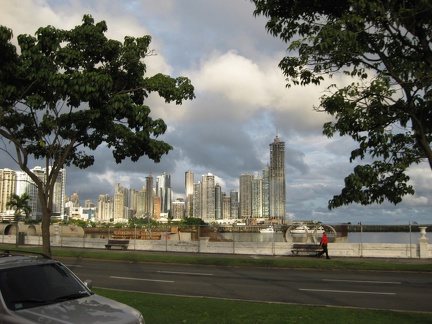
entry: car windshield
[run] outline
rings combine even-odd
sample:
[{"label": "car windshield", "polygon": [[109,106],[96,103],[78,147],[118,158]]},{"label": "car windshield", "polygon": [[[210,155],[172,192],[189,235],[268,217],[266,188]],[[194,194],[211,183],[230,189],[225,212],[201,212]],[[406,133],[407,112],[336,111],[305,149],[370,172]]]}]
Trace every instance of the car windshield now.
[{"label": "car windshield", "polygon": [[0,290],[7,307],[12,310],[19,310],[49,304],[61,302],[67,300],[83,297],[91,294],[87,288],[80,282],[79,282],[69,270],[61,264],[57,263],[50,263],[36,265],[17,267],[0,270]]}]

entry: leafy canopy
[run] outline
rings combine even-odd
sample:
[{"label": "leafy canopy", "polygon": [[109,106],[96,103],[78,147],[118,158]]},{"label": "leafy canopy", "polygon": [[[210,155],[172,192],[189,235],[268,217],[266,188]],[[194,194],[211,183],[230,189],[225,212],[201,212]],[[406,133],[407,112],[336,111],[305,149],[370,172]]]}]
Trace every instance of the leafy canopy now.
[{"label": "leafy canopy", "polygon": [[[6,27],[0,25],[0,137],[5,144],[12,143],[13,151],[7,144],[0,148],[12,157],[36,184],[43,213],[42,224],[44,252],[49,254],[49,222],[52,211],[54,183],[60,170],[65,166],[73,165],[83,169],[92,165],[95,161],[92,151],[102,145],[112,149],[114,159],[118,164],[128,157],[134,162],[145,155],[157,162],[173,148],[169,144],[157,139],[168,128],[162,119],[153,119],[150,115],[151,110],[144,102],[150,93],[156,93],[168,103],[180,104],[185,100],[194,99],[194,88],[187,77],[174,78],[161,74],[147,77],[143,59],[154,53],[149,48],[151,37],[125,37],[123,42],[106,38],[107,24],[103,21],[96,24],[90,15],[84,15],[82,24],[70,30],[63,30],[50,26],[39,28],[34,36],[21,34],[17,37],[20,54],[11,42],[14,33]],[[49,172],[46,179],[40,179],[29,170],[28,161],[30,156],[45,162],[45,168]]]},{"label": "leafy canopy", "polygon": [[332,1],[312,0],[252,0],[256,7],[254,14],[268,17],[266,27],[270,33],[288,43],[288,51],[294,55],[284,57],[279,65],[287,78],[288,86],[297,85],[320,84],[326,75],[330,77],[336,73],[344,73],[352,78],[353,82],[345,87],[331,86],[323,97],[317,110],[324,111],[334,116],[334,121],[324,124],[324,134],[331,138],[336,133],[349,136],[358,143],[358,148],[351,152],[350,163],[357,159],[363,160],[345,180],[345,186],[341,193],[329,201],[329,209],[352,203],[365,205],[389,201],[395,204],[401,202],[404,195],[413,194],[414,190],[406,173],[409,166],[426,160],[432,169],[431,133],[432,129],[432,2],[425,0],[336,0]]}]

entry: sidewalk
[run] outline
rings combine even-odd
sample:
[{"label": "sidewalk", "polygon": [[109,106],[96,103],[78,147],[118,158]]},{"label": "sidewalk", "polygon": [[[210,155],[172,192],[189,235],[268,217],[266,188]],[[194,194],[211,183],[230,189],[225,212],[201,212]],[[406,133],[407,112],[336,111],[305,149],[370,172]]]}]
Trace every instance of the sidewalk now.
[{"label": "sidewalk", "polygon": [[[165,256],[169,255],[176,256],[199,257],[206,258],[206,257],[217,258],[242,258],[265,259],[276,259],[283,258],[295,260],[311,260],[315,259],[320,262],[344,261],[366,263],[384,263],[407,264],[432,264],[432,259],[408,258],[388,258],[344,257],[332,257],[330,252],[331,259],[327,261],[324,257],[319,259],[312,255],[288,255],[282,256],[264,255],[230,254],[208,253],[175,252],[167,251],[155,251],[137,250],[129,249],[125,251],[118,249],[113,249],[109,250],[103,249],[95,249],[85,248],[84,250],[101,251],[115,253],[130,253],[145,255],[156,255]],[[52,250],[83,250],[79,248],[65,247],[53,247]]]}]

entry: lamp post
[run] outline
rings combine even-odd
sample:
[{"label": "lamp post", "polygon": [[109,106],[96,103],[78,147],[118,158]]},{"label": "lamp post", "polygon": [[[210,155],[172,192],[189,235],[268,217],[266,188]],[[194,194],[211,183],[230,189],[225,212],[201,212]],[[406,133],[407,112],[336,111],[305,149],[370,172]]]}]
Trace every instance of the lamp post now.
[{"label": "lamp post", "polygon": [[409,234],[410,242],[409,246],[410,250],[410,258],[412,258],[412,238],[411,234],[412,232],[411,228],[411,224],[417,224],[417,222],[415,221],[409,221]]},{"label": "lamp post", "polygon": [[136,248],[136,234],[137,224],[134,224],[134,251]]}]

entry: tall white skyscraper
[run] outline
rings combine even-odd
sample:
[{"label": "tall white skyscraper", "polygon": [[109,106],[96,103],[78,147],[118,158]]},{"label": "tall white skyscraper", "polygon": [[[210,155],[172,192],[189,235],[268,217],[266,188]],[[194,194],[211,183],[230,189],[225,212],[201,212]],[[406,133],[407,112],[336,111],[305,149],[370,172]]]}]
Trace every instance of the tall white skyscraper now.
[{"label": "tall white skyscraper", "polygon": [[163,213],[168,214],[171,208],[172,198],[171,177],[168,173],[164,172],[164,173],[156,178],[156,195],[160,197],[161,201],[161,213]]},{"label": "tall white skyscraper", "polygon": [[255,177],[252,181],[252,217],[255,218],[262,218],[263,212],[263,202],[262,179],[258,176],[259,177]]},{"label": "tall white skyscraper", "polygon": [[215,220],[215,176],[210,173],[202,176],[202,219],[206,222]]},{"label": "tall white skyscraper", "polygon": [[192,217],[193,215],[193,203],[194,183],[194,175],[191,171],[187,171],[185,174],[185,216],[188,217]]},{"label": "tall white skyscraper", "polygon": [[0,169],[0,213],[6,213],[6,212],[9,208],[6,206],[8,201],[9,201],[12,194],[16,193],[17,176],[17,172],[13,170],[9,169]]}]

